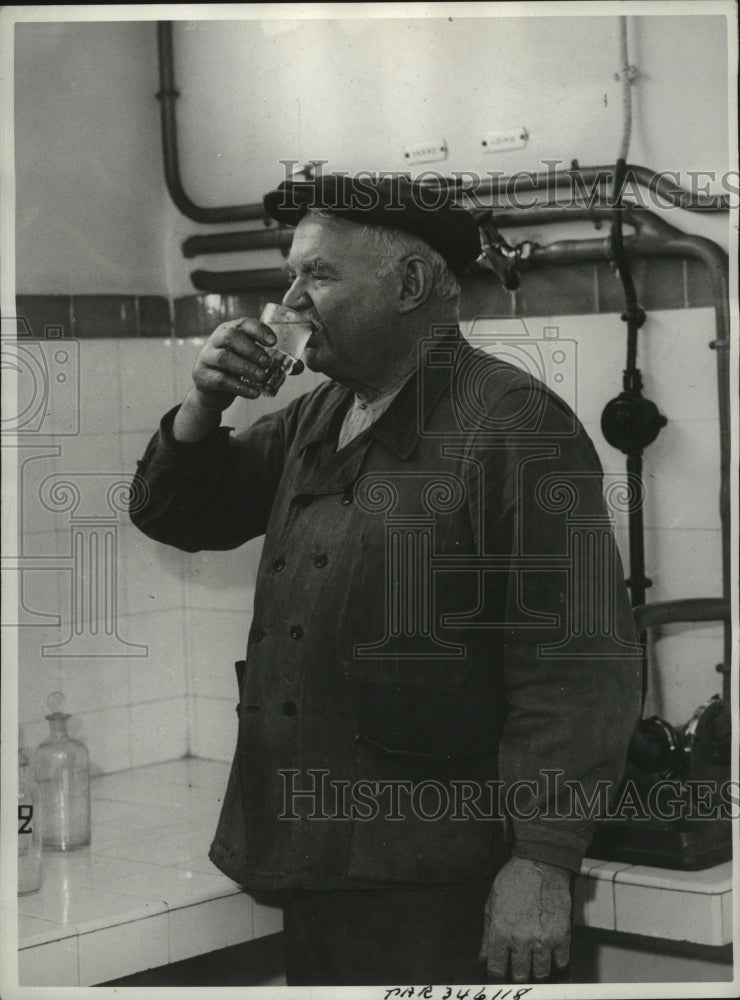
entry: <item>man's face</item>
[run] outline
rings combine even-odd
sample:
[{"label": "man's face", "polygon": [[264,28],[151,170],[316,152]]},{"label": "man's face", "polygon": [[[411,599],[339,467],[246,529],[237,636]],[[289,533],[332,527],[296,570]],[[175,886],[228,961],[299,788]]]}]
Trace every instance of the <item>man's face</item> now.
[{"label": "man's face", "polygon": [[297,226],[288,261],[288,270],[292,285],[283,300],[284,304],[302,313],[316,324],[305,354],[305,361],[309,368],[356,387],[381,385],[383,373],[388,371],[400,346],[394,341],[399,316],[397,308],[400,280],[394,275],[381,278],[377,276],[380,259],[378,250],[363,240],[360,226],[344,219],[307,216]]}]

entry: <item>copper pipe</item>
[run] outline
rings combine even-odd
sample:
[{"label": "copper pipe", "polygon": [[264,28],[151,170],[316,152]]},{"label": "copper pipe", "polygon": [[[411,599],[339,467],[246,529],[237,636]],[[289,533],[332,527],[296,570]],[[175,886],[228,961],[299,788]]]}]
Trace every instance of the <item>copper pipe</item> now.
[{"label": "copper pipe", "polygon": [[193,286],[200,291],[212,293],[236,293],[240,291],[268,289],[287,290],[289,284],[287,274],[283,269],[279,268],[242,271],[231,271],[215,272],[198,269],[190,273]]},{"label": "copper pipe", "polygon": [[671,601],[650,603],[633,608],[638,632],[641,635],[649,629],[662,625],[691,622],[730,621],[730,601],[722,598],[690,598]]},{"label": "copper pipe", "polygon": [[205,254],[237,252],[277,248],[287,257],[293,238],[293,230],[284,227],[273,229],[190,236],[182,243],[183,257],[191,258]]},{"label": "copper pipe", "polygon": [[[478,219],[493,220],[499,229],[509,226],[536,225],[563,220],[565,211],[570,221],[593,219],[595,212],[604,212],[603,218],[607,218],[613,207],[606,198],[600,205],[556,203],[535,204],[531,207],[511,208],[495,208],[471,207],[472,214]],[[588,167],[577,170],[535,174],[527,172],[496,180],[482,180],[476,187],[462,192],[471,195],[497,193],[516,193],[539,190],[543,183],[549,194],[551,187],[560,188],[573,185],[575,174],[584,184],[593,183],[597,179],[610,180],[613,167]],[[189,238],[182,246],[185,257],[216,253],[245,251],[256,249],[278,248],[282,251],[292,237],[291,230],[273,229],[265,232],[251,231],[207,234]],[[729,198],[725,196],[691,196],[690,192],[667,181],[662,176],[642,166],[627,165],[627,179],[631,174],[652,191],[656,191],[671,205],[693,211],[726,211],[729,207]],[[214,219],[210,221],[240,221],[243,217]],[[263,211],[253,217],[270,222]],[[432,179],[426,186],[434,189],[435,185]],[[198,209],[198,211],[227,211]]]},{"label": "copper pipe", "polygon": [[[709,346],[716,351],[720,448],[720,492],[719,503],[722,539],[722,594],[727,601],[731,592],[730,497],[730,463],[729,272],[727,255],[716,243],[703,237],[687,235],[647,210],[628,206],[624,211],[624,221],[635,228],[635,233],[624,238],[624,255],[631,258],[671,257],[695,259],[704,264],[708,270],[714,299],[716,336]],[[611,238],[599,239],[561,240],[546,246],[533,246],[527,258],[520,261],[520,266],[527,267],[545,264],[560,266],[577,262],[612,261]],[[725,622],[723,660],[723,698],[730,700],[730,668],[732,652],[732,632],[729,622]],[[575,216],[571,210],[544,209],[534,214],[537,218],[534,224],[558,221]],[[608,218],[612,212],[609,208],[579,209],[577,215],[595,220]],[[532,219],[498,219],[500,226],[532,224]]]},{"label": "copper pipe", "polygon": [[156,96],[160,102],[161,114],[161,125],[165,178],[169,194],[179,211],[195,222],[206,223],[219,223],[267,218],[262,204],[253,204],[207,208],[195,204],[187,194],[181,181],[177,137],[176,103],[179,96],[174,79],[174,64],[172,22],[160,20],[157,24],[157,32],[159,63],[159,91]]}]

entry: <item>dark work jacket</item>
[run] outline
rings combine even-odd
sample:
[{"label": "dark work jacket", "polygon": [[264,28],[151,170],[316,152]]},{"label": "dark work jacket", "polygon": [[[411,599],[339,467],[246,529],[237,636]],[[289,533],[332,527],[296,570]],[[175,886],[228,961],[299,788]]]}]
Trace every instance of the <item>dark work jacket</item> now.
[{"label": "dark work jacket", "polygon": [[569,815],[560,779],[577,783],[587,798],[602,784],[617,785],[639,711],[640,663],[621,567],[602,495],[602,472],[592,444],[568,406],[528,374],[472,347],[450,329],[422,343],[419,368],[378,421],[337,453],[338,431],[353,394],[330,381],[235,436],[225,427],[195,445],[174,441],[169,413],[142,459],[131,520],[150,537],[188,551],[232,548],[265,533],[245,666],[240,672],[239,737],[211,858],[230,877],[250,889],[463,881],[491,875],[507,852],[578,871],[594,825],[588,815]]}]

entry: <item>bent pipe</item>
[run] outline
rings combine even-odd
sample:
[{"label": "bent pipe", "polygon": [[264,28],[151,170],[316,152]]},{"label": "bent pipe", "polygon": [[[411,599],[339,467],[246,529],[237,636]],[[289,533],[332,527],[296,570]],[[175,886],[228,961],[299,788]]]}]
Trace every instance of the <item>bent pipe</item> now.
[{"label": "bent pipe", "polygon": [[661,625],[694,622],[729,621],[731,613],[730,602],[723,598],[690,598],[671,601],[657,602],[636,606],[633,611],[638,632],[641,635],[650,629]]},{"label": "bent pipe", "polygon": [[[635,227],[635,234],[624,239],[624,252],[627,257],[672,257],[696,259],[708,268],[715,308],[716,337],[710,345],[716,352],[719,430],[720,442],[720,490],[719,505],[722,539],[721,553],[722,569],[722,593],[727,600],[731,590],[730,499],[730,449],[729,284],[727,255],[716,243],[703,237],[687,235],[646,210],[633,208],[625,209],[625,221]],[[606,239],[562,240],[543,247],[534,246],[528,259],[520,261],[522,266],[546,264],[556,265],[612,259],[610,240]],[[732,654],[732,635],[730,623],[724,623],[723,677],[723,694],[727,700],[730,695],[730,680],[729,673]],[[592,217],[606,217],[610,210],[594,209]],[[540,222],[553,221],[551,213],[547,212]],[[513,223],[500,221],[502,227]]]},{"label": "bent pipe", "polygon": [[215,272],[198,269],[192,272],[190,276],[193,284],[197,290],[209,293],[221,293],[236,294],[240,291],[246,291],[282,288],[287,289],[289,283],[286,271],[281,268],[271,268],[246,271],[231,271]]},{"label": "bent pipe", "polygon": [[[159,89],[156,95],[161,107],[161,125],[165,178],[169,194],[179,211],[193,221],[203,223],[219,223],[267,219],[262,203],[212,207],[199,206],[187,195],[181,179],[177,135],[176,105],[179,95],[175,82],[173,28],[171,21],[158,21],[157,26]],[[572,168],[565,171],[525,172],[508,177],[479,181],[474,190],[476,195],[481,194],[538,190],[544,185],[548,191],[551,186],[577,188],[581,185],[598,184],[612,178],[613,166]],[[692,193],[668,178],[670,171],[656,172],[642,166],[629,164],[626,168],[627,181],[632,180],[674,206],[691,211],[728,211],[730,207],[729,196]],[[594,188],[587,192],[590,201]],[[470,196],[472,188],[463,192]],[[441,186],[432,182],[429,187]]]},{"label": "bent pipe", "polygon": [[177,136],[176,103],[179,96],[174,79],[174,63],[172,22],[160,20],[157,24],[157,34],[159,65],[159,91],[156,96],[160,103],[160,111],[165,179],[171,199],[181,213],[193,221],[201,223],[218,223],[264,219],[266,214],[262,204],[227,206],[209,208],[197,205],[187,195],[181,180]]},{"label": "bent pipe", "polygon": [[[495,220],[496,228],[503,228],[526,225],[538,225],[561,222],[566,218],[571,221],[592,220],[599,217],[607,220],[612,210],[609,206],[569,205],[557,202],[518,209],[497,208],[471,209],[472,214],[480,224]],[[190,237],[182,243],[184,257],[189,258],[201,255],[278,248],[284,253],[289,249],[292,233],[291,229],[281,227],[264,231],[252,230],[207,234]],[[607,168],[590,168],[595,171]],[[263,218],[268,222],[273,221],[266,218],[263,213]]]},{"label": "bent pipe", "polygon": [[730,705],[731,695],[730,659],[728,659],[727,636],[731,634],[731,606],[728,598],[690,598],[641,605],[632,609],[640,642],[644,648],[648,630],[664,625],[688,623],[721,621],[723,625],[723,634],[725,639],[724,660],[717,668],[722,674],[722,697],[725,704]]},{"label": "bent pipe", "polygon": [[182,242],[182,251],[185,258],[191,258],[210,253],[225,253],[278,248],[286,257],[293,239],[293,230],[285,227],[270,230],[255,230],[251,231],[191,236]]}]

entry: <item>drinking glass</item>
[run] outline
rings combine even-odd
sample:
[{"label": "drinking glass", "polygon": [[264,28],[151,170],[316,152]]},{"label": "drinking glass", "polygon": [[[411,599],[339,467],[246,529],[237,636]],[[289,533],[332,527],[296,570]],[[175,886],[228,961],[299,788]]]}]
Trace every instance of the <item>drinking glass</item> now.
[{"label": "drinking glass", "polygon": [[287,376],[291,372],[303,353],[313,330],[313,325],[298,313],[286,306],[274,303],[267,303],[264,308],[260,317],[260,321],[271,328],[277,339],[275,345],[264,348],[272,360],[266,374],[259,387],[263,394],[274,397]]}]

